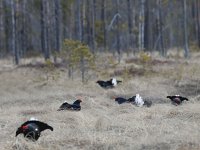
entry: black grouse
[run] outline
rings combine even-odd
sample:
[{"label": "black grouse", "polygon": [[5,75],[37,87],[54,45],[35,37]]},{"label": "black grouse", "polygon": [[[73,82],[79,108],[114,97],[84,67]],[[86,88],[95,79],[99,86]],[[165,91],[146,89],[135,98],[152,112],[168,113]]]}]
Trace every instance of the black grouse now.
[{"label": "black grouse", "polygon": [[33,141],[37,141],[40,136],[41,132],[47,129],[51,129],[49,130],[53,131],[53,128],[47,124],[40,121],[34,120],[30,120],[28,121],[27,121],[20,126],[17,130],[16,132],[16,136],[20,135],[18,134],[23,134],[24,136],[25,137]]},{"label": "black grouse", "polygon": [[142,98],[140,102],[138,102],[137,98],[136,100],[137,95],[135,96],[134,96],[130,98],[127,99],[120,97],[115,98],[115,101],[119,103],[117,104],[130,103],[134,104],[138,106],[139,104],[137,103],[142,103],[139,105],[143,106],[143,105],[147,107],[149,107],[153,104],[152,103],[151,101],[146,101],[148,100],[143,101]]},{"label": "black grouse", "polygon": [[83,101],[79,99],[77,100],[72,104],[68,104],[70,103],[65,102],[61,105],[57,111],[66,110],[73,110],[80,111],[81,109],[80,103]]},{"label": "black grouse", "polygon": [[171,100],[172,104],[176,105],[180,105],[184,100],[189,101],[188,98],[180,96],[181,95],[175,95],[173,96],[167,96],[167,98],[169,98]]},{"label": "black grouse", "polygon": [[101,87],[106,89],[110,88],[114,88],[115,87],[121,82],[123,81],[117,80],[115,79],[117,78],[113,78],[107,81],[99,80],[95,83],[98,83]]}]

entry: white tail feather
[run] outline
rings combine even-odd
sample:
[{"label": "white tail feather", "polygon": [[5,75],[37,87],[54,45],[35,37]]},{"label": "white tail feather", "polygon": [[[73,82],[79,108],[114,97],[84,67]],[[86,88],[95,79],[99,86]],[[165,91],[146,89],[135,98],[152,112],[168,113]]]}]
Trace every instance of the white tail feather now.
[{"label": "white tail feather", "polygon": [[112,78],[112,82],[113,86],[117,86],[117,82],[116,78]]},{"label": "white tail feather", "polygon": [[32,121],[33,120],[39,120],[37,119],[33,117],[32,117],[28,120]]},{"label": "white tail feather", "polygon": [[139,94],[136,94],[135,103],[137,106],[142,107],[144,104],[144,102],[142,98]]}]

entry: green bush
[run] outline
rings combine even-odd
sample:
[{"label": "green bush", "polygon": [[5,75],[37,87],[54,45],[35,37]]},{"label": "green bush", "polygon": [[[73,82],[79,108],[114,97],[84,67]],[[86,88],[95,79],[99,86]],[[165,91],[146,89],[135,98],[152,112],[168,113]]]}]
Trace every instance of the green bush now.
[{"label": "green bush", "polygon": [[67,62],[69,71],[70,70],[73,70],[79,68],[79,66],[80,66],[82,74],[82,80],[84,80],[84,73],[87,68],[94,68],[94,56],[92,52],[90,50],[88,46],[81,42],[76,40],[66,39],[65,39],[63,43],[63,48],[60,54],[60,57]]}]

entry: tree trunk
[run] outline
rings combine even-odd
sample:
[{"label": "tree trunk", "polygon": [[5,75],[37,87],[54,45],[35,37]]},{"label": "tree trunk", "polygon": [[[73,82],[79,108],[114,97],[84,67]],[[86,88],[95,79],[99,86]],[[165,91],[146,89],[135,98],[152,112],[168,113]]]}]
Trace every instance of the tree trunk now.
[{"label": "tree trunk", "polygon": [[144,39],[144,47],[145,51],[149,50],[149,35],[150,37],[149,32],[150,25],[149,20],[149,13],[150,15],[149,8],[149,1],[147,0],[145,4],[146,11],[145,12],[144,27],[144,36],[145,34]]},{"label": "tree trunk", "polygon": [[[169,48],[172,48],[174,45],[174,41],[175,37],[174,36],[174,32],[173,23],[170,23],[169,32]],[[169,7],[169,9],[171,13],[173,13],[173,7],[174,9],[173,1],[168,1],[170,9]],[[172,14],[170,16],[170,20],[173,20],[174,19]]]},{"label": "tree trunk", "polygon": [[[9,21],[11,20],[7,17],[4,17],[4,25],[5,39],[5,51],[6,53],[10,53],[10,50],[12,50],[12,47],[10,46],[11,44],[9,43],[12,43],[12,39],[10,38],[13,37],[9,35],[12,33],[9,33],[13,31],[10,31],[11,25],[10,27]],[[5,10],[10,9],[6,4],[6,1],[3,1],[3,9],[4,7],[3,12],[5,14],[8,12]],[[11,16],[11,11],[10,14]]]},{"label": "tree trunk", "polygon": [[141,0],[140,2],[140,6],[139,19],[139,33],[138,40],[139,44],[138,42],[139,48],[140,52],[142,50],[144,50],[144,18],[145,20],[144,16],[145,18],[144,14],[145,0]]},{"label": "tree trunk", "polygon": [[161,10],[161,0],[157,0],[156,3],[157,7],[156,16],[156,24],[157,38],[155,42],[154,47],[156,50],[157,46],[159,46],[158,49],[161,55],[163,56],[167,55],[165,53],[164,45],[163,36],[163,30],[164,32],[163,27],[162,17]]},{"label": "tree trunk", "polygon": [[61,26],[61,11],[60,0],[54,0],[55,6],[55,29],[56,35],[55,39],[56,37],[56,43],[55,41],[56,45],[56,51],[59,52],[61,48],[61,30],[60,32]]},{"label": "tree trunk", "polygon": [[46,52],[45,41],[45,34],[46,36],[45,31],[45,18],[44,14],[45,16],[44,7],[44,0],[41,0],[41,4],[39,5],[41,5],[40,9],[41,11],[40,12],[41,18],[40,22],[41,20],[41,50],[43,53],[44,55],[45,50]]},{"label": "tree trunk", "polygon": [[101,18],[102,24],[103,38],[103,44],[105,50],[107,46],[107,40],[106,31],[106,27],[105,12],[105,0],[102,0],[101,7]]},{"label": "tree trunk", "polygon": [[15,14],[16,16],[15,11],[15,1],[13,0],[11,0],[11,10],[12,24],[12,49],[14,56],[14,61],[17,66],[19,63],[19,55],[16,45],[16,18]]},{"label": "tree trunk", "polygon": [[136,20],[137,16],[136,18],[137,15],[136,2],[137,4],[136,0],[132,0],[131,3],[132,1],[132,8],[133,6],[132,10],[133,8],[132,12],[133,10],[132,15],[132,24],[133,28],[132,41],[131,41],[133,44],[132,43],[133,51],[132,51],[134,55],[136,51],[136,49],[138,46],[138,35],[135,31],[134,29],[138,28],[137,27],[136,23],[137,24]]},{"label": "tree trunk", "polygon": [[164,44],[163,37],[163,27],[162,16],[161,12],[162,14],[161,10],[162,12],[161,0],[157,0],[158,10],[158,30],[160,38],[160,47],[161,55],[164,56],[165,56]]},{"label": "tree trunk", "polygon": [[1,0],[0,3],[0,59],[2,57],[5,49],[4,44],[5,40],[4,35],[4,21],[3,23],[4,19],[3,21],[4,17],[3,6],[3,1]]},{"label": "tree trunk", "polygon": [[84,0],[82,0],[81,3],[80,11],[81,17],[80,15],[81,23],[81,30],[82,28],[81,32],[82,30],[81,37],[82,35],[81,40],[81,42],[84,42],[84,33],[85,35],[84,31],[85,33],[84,28],[84,21],[85,17],[84,14],[85,16],[84,11],[85,7],[84,4]]},{"label": "tree trunk", "polygon": [[200,9],[200,4],[199,0],[196,0],[196,10],[197,16],[196,17],[197,31],[197,38],[198,46],[200,49],[200,14],[199,7]]},{"label": "tree trunk", "polygon": [[119,64],[121,60],[121,56],[120,43],[120,38],[119,29],[120,31],[119,26],[119,15],[120,17],[119,12],[119,0],[117,0],[116,7],[116,12],[117,16],[116,19],[116,27],[117,25],[116,29],[117,27],[116,32],[116,41],[117,47],[118,59]]},{"label": "tree trunk", "polygon": [[85,80],[85,62],[83,56],[81,58],[81,63],[80,61],[81,65],[81,72],[82,82],[86,81]]},{"label": "tree trunk", "polygon": [[49,13],[48,2],[47,0],[41,0],[41,43],[42,51],[44,55],[45,60],[46,60],[50,58],[49,45],[48,40],[49,42],[49,21],[48,17]]},{"label": "tree trunk", "polygon": [[132,15],[131,8],[131,4],[130,0],[127,0],[127,11],[128,25],[128,48],[131,48],[132,46],[133,39],[132,38],[132,26],[133,28],[132,21]]},{"label": "tree trunk", "polygon": [[95,27],[96,13],[96,0],[92,0],[92,14],[91,12],[92,16],[92,51],[94,54],[95,50]]},{"label": "tree trunk", "polygon": [[27,49],[28,38],[27,35],[27,26],[26,28],[27,24],[26,18],[27,14],[26,9],[27,4],[26,2],[28,1],[24,0],[22,2],[22,22],[21,37],[21,43],[22,41],[21,46],[21,56],[24,56]]},{"label": "tree trunk", "polygon": [[187,5],[186,0],[182,0],[183,6],[183,19],[184,33],[184,55],[186,59],[189,55],[188,41],[188,37],[187,24]]},{"label": "tree trunk", "polygon": [[90,11],[90,6],[89,8],[90,4],[90,1],[88,0],[86,0],[86,12],[85,10],[86,15],[85,13],[86,19],[86,33],[87,37],[86,35],[87,39],[88,40],[86,40],[88,45],[91,46],[91,28],[90,17],[89,17],[91,12]]},{"label": "tree trunk", "polygon": [[[61,25],[61,11],[60,0],[54,0],[55,10],[55,50],[58,54],[60,52],[61,46],[61,31],[60,33]],[[55,54],[54,57],[54,61],[56,64],[57,60],[57,54]]]},{"label": "tree trunk", "polygon": [[45,41],[46,47],[45,56],[45,60],[49,59],[50,57],[50,47],[49,42],[50,38],[49,34],[50,35],[49,33],[50,29],[50,17],[49,19],[50,15],[49,17],[50,12],[49,14],[50,10],[49,5],[49,0],[45,0],[45,8],[46,6],[45,12],[46,16],[45,14],[46,29],[45,27],[46,33],[45,37],[46,43]]},{"label": "tree trunk", "polygon": [[81,0],[77,0],[77,8],[78,16],[77,20],[78,26],[78,39],[81,41],[83,41],[82,29],[81,20]]}]

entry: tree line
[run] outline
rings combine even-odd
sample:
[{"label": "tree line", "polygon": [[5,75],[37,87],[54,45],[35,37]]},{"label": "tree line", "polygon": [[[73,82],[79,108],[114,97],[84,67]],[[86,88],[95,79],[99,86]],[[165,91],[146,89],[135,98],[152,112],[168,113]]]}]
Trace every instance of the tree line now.
[{"label": "tree line", "polygon": [[185,58],[189,56],[189,48],[192,46],[200,47],[200,14],[199,10],[200,6],[200,0],[0,0],[0,57],[2,58],[12,55],[16,64],[19,64],[20,58],[41,55],[46,59],[48,59],[56,53],[61,53],[63,46],[64,39],[77,40],[88,45],[92,53],[101,52],[110,52],[118,54],[119,61],[123,53],[135,53],[141,51],[158,51],[162,56],[166,56],[167,50],[170,49],[180,47],[184,49]]}]

